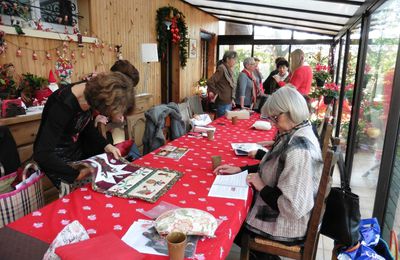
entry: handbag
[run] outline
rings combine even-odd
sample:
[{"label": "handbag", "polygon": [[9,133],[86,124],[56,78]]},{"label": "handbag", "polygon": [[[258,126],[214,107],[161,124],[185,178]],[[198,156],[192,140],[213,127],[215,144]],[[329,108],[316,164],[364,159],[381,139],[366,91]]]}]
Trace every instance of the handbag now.
[{"label": "handbag", "polygon": [[359,233],[360,213],[359,204],[359,196],[351,192],[349,182],[344,173],[344,170],[340,170],[341,187],[332,187],[326,202],[326,209],[322,221],[320,233],[334,240],[338,243],[344,246],[350,246],[355,245],[358,241],[360,236]]},{"label": "handbag", "polygon": [[[32,176],[28,179],[26,179],[26,175],[29,169],[33,169],[36,171],[40,171],[38,167],[35,163],[28,163],[25,167],[23,173],[23,182],[14,190],[1,194],[0,195],[0,212],[3,214],[0,214],[0,228],[44,206],[44,196],[41,179],[44,173],[40,172],[38,176]],[[17,172],[13,173],[0,178],[0,185],[3,183],[8,183],[11,185],[10,181],[15,179],[17,176]]]}]

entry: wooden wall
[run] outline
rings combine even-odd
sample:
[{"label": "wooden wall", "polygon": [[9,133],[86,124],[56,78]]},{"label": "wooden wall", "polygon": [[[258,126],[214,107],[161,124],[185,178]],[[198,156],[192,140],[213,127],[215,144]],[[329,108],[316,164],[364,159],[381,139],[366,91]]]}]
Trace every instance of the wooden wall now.
[{"label": "wooden wall", "polygon": [[[78,48],[76,42],[71,42],[67,48],[67,56],[70,56],[71,49],[75,51],[73,82],[77,80],[83,75],[95,71],[107,71],[117,58],[113,48],[115,44],[122,44],[122,56],[136,66],[140,72],[141,79],[137,91],[139,93],[148,92],[153,94],[155,104],[160,103],[161,95],[160,63],[153,63],[145,64],[141,62],[140,47],[142,43],[156,43],[156,10],[161,7],[170,5],[178,9],[185,14],[190,38],[197,40],[198,50],[197,59],[188,59],[187,66],[181,70],[180,83],[181,87],[180,94],[181,99],[192,94],[194,90],[193,85],[200,77],[200,29],[218,34],[218,23],[217,19],[197,9],[178,0],[86,0],[89,4],[82,5],[85,18],[80,23],[80,28],[83,33],[90,24],[89,35],[95,36],[106,44],[104,48],[97,48],[89,43],[85,43],[83,48]],[[0,64],[11,62],[15,65],[18,73],[29,72],[47,77],[49,70],[54,68],[56,57],[55,47],[62,51],[63,41],[12,35],[5,35],[8,43],[8,49],[6,53],[0,56]],[[17,46],[22,47],[23,57],[16,57]],[[36,50],[39,60],[33,61],[31,49]],[[45,50],[50,50],[52,61],[45,58]],[[84,51],[86,58],[80,57]],[[147,91],[143,88],[146,81]],[[93,52],[88,49],[92,46]],[[148,80],[145,80],[145,72]]]}]

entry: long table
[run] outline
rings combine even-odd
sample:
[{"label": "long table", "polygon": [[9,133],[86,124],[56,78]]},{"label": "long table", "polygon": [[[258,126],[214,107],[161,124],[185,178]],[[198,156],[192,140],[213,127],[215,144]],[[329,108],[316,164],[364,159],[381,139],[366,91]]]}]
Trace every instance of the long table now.
[{"label": "long table", "polygon": [[[207,196],[209,190],[215,177],[212,173],[211,155],[220,155],[223,163],[240,166],[248,164],[254,164],[259,162],[246,156],[239,157],[234,154],[231,147],[231,143],[238,142],[256,142],[273,139],[276,133],[275,129],[268,131],[261,131],[249,128],[259,118],[259,114],[253,114],[249,120],[238,120],[237,125],[232,125],[231,121],[223,117],[214,121],[210,124],[216,128],[215,139],[211,141],[206,138],[197,139],[187,135],[181,137],[169,143],[169,145],[189,148],[188,152],[180,160],[176,160],[154,156],[157,150],[133,162],[138,165],[172,169],[184,173],[183,177],[165,194],[154,204],[139,200],[118,198],[95,192],[90,186],[84,187],[76,190],[70,194],[10,224],[6,228],[7,232],[0,230],[0,255],[2,255],[2,248],[6,243],[7,236],[3,234],[13,230],[45,243],[51,243],[64,226],[77,219],[85,228],[91,237],[97,236],[112,232],[121,238],[133,222],[139,219],[149,219],[140,212],[150,210],[162,200],[180,207],[196,208],[209,212],[216,218],[222,220],[216,232],[216,237],[201,239],[197,246],[195,259],[224,259],[228,255],[234,239],[247,215],[252,199],[252,192],[249,192],[247,201],[241,200],[218,198]],[[165,257],[137,253],[136,259],[165,259]],[[30,259],[35,259],[34,255],[30,255]]]}]

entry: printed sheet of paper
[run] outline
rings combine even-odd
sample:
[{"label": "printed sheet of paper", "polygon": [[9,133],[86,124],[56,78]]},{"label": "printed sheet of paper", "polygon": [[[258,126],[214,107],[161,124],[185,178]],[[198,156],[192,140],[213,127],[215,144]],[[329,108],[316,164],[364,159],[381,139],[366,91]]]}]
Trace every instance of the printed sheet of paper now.
[{"label": "printed sheet of paper", "polygon": [[248,174],[248,170],[232,175],[217,175],[209,191],[208,196],[212,197],[229,198],[247,200],[248,192],[249,187],[246,182],[246,178]]},{"label": "printed sheet of paper", "polygon": [[156,156],[174,159],[177,160],[178,160],[184,156],[187,152],[189,149],[184,147],[180,147],[170,146],[168,145],[163,147],[154,155]]}]

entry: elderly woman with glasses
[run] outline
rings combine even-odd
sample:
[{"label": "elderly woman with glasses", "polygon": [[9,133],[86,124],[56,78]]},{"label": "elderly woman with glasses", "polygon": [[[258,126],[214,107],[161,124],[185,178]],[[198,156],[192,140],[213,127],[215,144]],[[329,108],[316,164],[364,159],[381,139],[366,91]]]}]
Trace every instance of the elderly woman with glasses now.
[{"label": "elderly woman with glasses", "polygon": [[245,58],[243,62],[244,68],[239,74],[237,82],[236,95],[236,104],[242,109],[247,108],[251,108],[254,106],[258,92],[259,84],[256,78],[253,73],[255,72],[256,67],[256,63],[253,57],[248,57],[250,58]]},{"label": "elderly woman with glasses", "polygon": [[297,244],[304,240],[309,220],[318,188],[323,163],[319,143],[308,120],[309,112],[305,99],[296,89],[286,86],[279,89],[269,97],[262,109],[262,113],[268,115],[275,123],[279,131],[277,139],[268,153],[264,156],[259,165],[239,167],[223,165],[215,169],[214,174],[234,174],[248,169],[247,183],[255,189],[255,202],[251,209],[241,232],[247,232],[253,235],[258,235],[289,244]]}]

